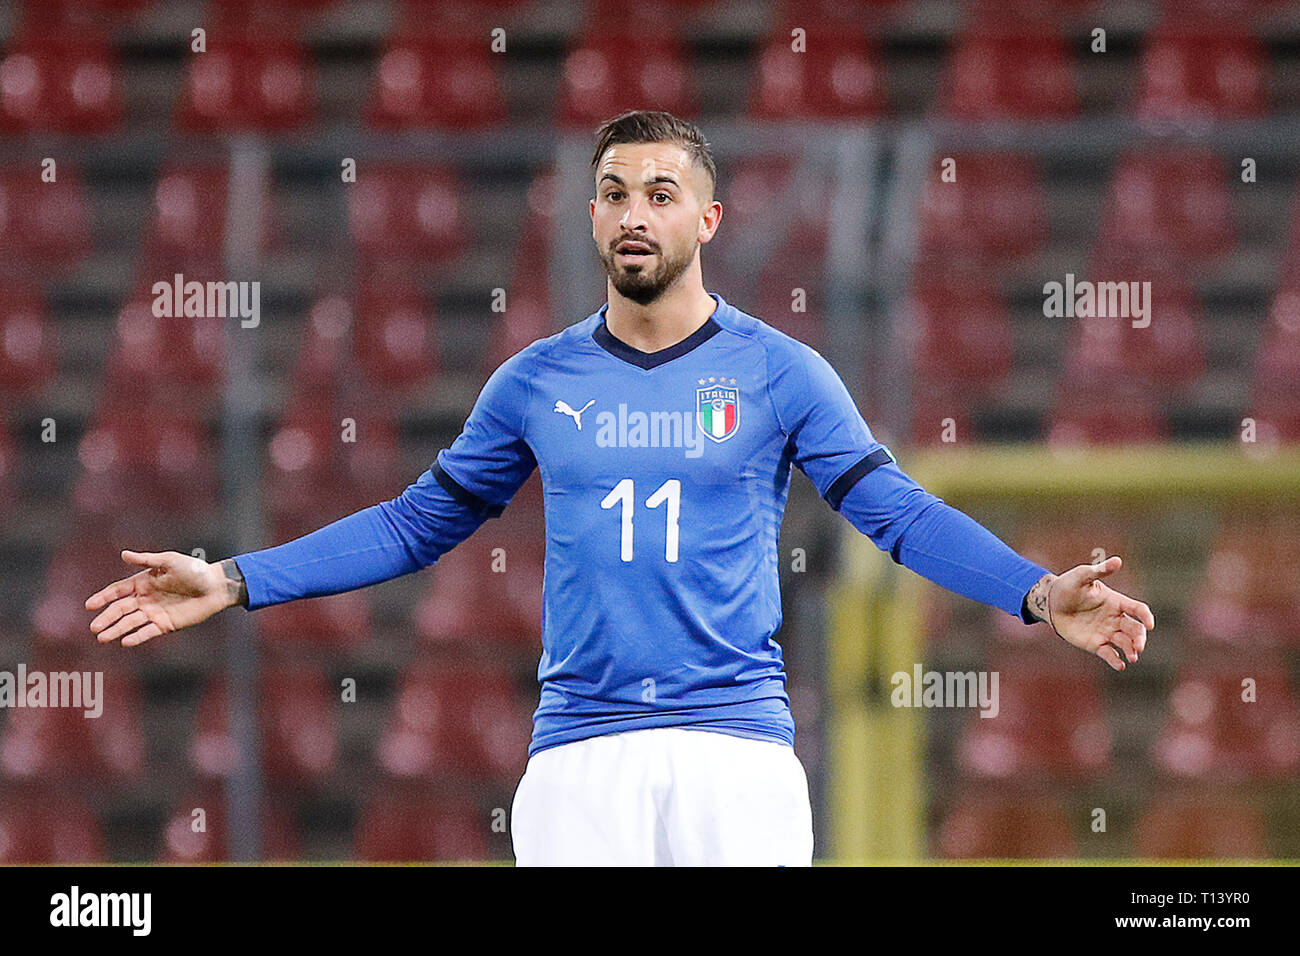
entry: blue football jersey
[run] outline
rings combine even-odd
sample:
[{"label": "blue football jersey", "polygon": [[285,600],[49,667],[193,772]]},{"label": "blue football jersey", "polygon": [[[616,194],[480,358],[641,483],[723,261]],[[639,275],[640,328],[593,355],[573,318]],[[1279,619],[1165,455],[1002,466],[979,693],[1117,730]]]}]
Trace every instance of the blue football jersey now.
[{"label": "blue football jersey", "polygon": [[501,365],[484,387],[458,439],[437,455],[434,475],[490,505],[503,507],[536,466],[544,489],[546,537],[540,700],[531,751],[600,733],[658,726],[683,725],[792,742],[793,730],[777,633],[782,623],[777,544],[793,464],[803,470],[825,497],[839,480],[892,459],[876,441],[836,372],[818,352],[712,294],[718,305],[709,319],[683,342],[653,353],[642,352],[613,337],[604,321],[606,309],[527,347]]}]

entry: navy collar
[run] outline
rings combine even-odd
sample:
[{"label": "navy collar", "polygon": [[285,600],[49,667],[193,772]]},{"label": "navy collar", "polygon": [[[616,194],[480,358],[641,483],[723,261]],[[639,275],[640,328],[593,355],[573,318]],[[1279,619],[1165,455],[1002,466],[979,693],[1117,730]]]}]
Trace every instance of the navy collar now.
[{"label": "navy collar", "polygon": [[622,360],[643,369],[651,369],[689,353],[722,330],[714,317],[725,305],[724,299],[714,293],[708,293],[717,303],[715,310],[699,328],[685,339],[671,346],[652,352],[644,352],[629,345],[616,337],[608,330],[605,320],[608,302],[599,311],[600,321],[592,333],[592,339],[609,353]]}]

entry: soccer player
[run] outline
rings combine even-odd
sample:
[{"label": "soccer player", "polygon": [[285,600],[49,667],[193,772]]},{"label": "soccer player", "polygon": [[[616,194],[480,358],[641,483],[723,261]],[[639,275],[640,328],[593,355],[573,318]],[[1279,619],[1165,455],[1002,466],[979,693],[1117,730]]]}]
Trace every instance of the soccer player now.
[{"label": "soccer player", "polygon": [[1121,567],[1119,556],[1056,574],[1023,558],[976,521],[919,487],[871,432],[837,374],[821,354],[704,289],[700,252],[723,220],[711,150],[696,127],[664,112],[633,111],[598,130],[591,230],[607,276],[607,302],[596,313],[522,349],[491,374],[458,437],[405,492],[290,542],[211,564],[177,552],[122,554],[141,570],[87,599],[98,641],[135,646],[238,604],[250,609],[368,586],[427,567],[504,509],[535,467],[540,470],[545,497],[546,541],[541,688],[527,766],[514,798],[510,830],[518,864],[810,864],[813,848],[807,780],[792,747],[794,733],[777,633],[781,623],[777,542],[793,465],[805,473],[828,504],[900,564],[959,594],[998,607],[1030,624],[1046,619],[1063,639],[1121,670],[1138,659],[1154,621],[1148,606],[1113,590],[1100,580]]}]

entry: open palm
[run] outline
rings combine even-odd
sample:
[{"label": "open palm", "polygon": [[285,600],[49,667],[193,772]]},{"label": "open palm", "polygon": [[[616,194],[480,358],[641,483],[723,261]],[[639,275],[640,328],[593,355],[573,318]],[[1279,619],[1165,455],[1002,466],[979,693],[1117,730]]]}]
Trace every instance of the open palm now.
[{"label": "open palm", "polygon": [[1051,622],[1061,637],[1075,646],[1101,657],[1114,669],[1122,671],[1126,668],[1125,658],[1130,664],[1137,661],[1146,644],[1147,630],[1155,627],[1154,616],[1147,605],[1110,588],[1100,579],[1120,569],[1123,560],[1117,556],[1112,556],[1099,564],[1080,565],[1060,575],[1053,581],[1048,597]]},{"label": "open palm", "polygon": [[123,646],[135,646],[159,635],[197,624],[226,607],[224,579],[218,566],[179,552],[141,553],[127,550],[122,552],[123,561],[140,566],[143,570],[109,585],[87,599],[85,605],[88,610],[103,609],[90,624],[91,630],[103,644],[121,638]]}]

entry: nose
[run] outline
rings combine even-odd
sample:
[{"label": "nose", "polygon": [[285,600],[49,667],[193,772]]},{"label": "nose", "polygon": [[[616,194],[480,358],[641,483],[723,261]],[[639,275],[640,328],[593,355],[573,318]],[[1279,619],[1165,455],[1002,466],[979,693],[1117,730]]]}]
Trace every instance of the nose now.
[{"label": "nose", "polygon": [[643,201],[641,197],[632,197],[627,203],[624,214],[620,219],[620,225],[626,232],[644,228],[646,223],[642,205]]}]

